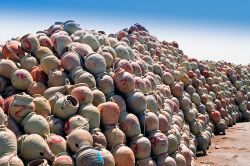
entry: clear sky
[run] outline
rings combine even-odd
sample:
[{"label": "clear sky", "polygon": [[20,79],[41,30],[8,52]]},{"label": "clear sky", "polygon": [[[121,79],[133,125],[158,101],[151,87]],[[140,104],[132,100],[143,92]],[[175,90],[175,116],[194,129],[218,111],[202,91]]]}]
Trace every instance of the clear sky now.
[{"label": "clear sky", "polygon": [[190,56],[202,59],[217,60],[226,60],[230,62],[245,64],[250,63],[250,0],[243,0],[239,1],[233,0],[212,0],[208,1],[194,0],[135,0],[117,1],[119,0],[31,0],[17,0],[7,1],[1,1],[0,8],[0,41],[5,41],[16,36],[21,36],[30,32],[35,33],[36,31],[45,29],[56,21],[65,21],[69,19],[79,22],[82,28],[101,30],[112,33],[129,26],[137,22],[143,25],[154,35],[162,40],[173,41],[177,41],[186,54]]}]

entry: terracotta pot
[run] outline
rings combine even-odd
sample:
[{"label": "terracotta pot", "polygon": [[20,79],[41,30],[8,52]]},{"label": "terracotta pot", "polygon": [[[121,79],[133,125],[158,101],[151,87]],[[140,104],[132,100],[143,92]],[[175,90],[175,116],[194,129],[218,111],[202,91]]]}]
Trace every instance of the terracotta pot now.
[{"label": "terracotta pot", "polygon": [[74,68],[81,67],[81,60],[79,56],[79,55],[72,51],[68,51],[70,52],[65,52],[61,57],[61,59],[60,57],[62,67],[65,71],[69,72],[73,70]]},{"label": "terracotta pot", "polygon": [[34,66],[30,72],[31,75],[34,81],[45,83],[47,83],[48,79],[47,74],[46,76],[46,72],[45,74],[40,66],[35,66],[35,68]]},{"label": "terracotta pot", "polygon": [[125,133],[126,137],[131,138],[137,136],[141,134],[141,130],[139,121],[137,117],[133,114],[125,112],[122,112],[119,119],[119,125],[121,130]]},{"label": "terracotta pot", "polygon": [[45,92],[47,87],[42,82],[38,82],[34,81],[29,85],[28,90],[27,90],[30,95],[44,95],[44,91]]},{"label": "terracotta pot", "polygon": [[105,136],[101,131],[100,129],[96,128],[97,129],[93,129],[91,132],[91,134],[93,139],[93,143],[96,147],[96,145],[100,145],[105,148],[106,148],[107,144],[107,141]]},{"label": "terracotta pot", "polygon": [[18,41],[10,41],[12,42],[7,42],[4,46],[2,50],[3,57],[6,59],[9,59],[16,62],[19,62],[21,58],[25,55],[25,53],[22,49],[21,47],[21,43]]},{"label": "terracotta pot", "polygon": [[116,146],[116,147],[112,152],[113,155],[115,160],[116,166],[127,166],[127,165],[131,166],[135,166],[135,158],[132,150],[128,147],[124,145],[118,145],[120,146]]},{"label": "terracotta pot", "polygon": [[112,102],[105,102],[107,103],[103,103],[99,105],[98,106],[97,108],[99,109],[101,116],[101,122],[103,126],[114,125],[116,125],[118,122],[120,115],[120,111],[119,107],[116,103]]},{"label": "terracotta pot", "polygon": [[133,78],[131,74],[125,71],[121,68],[118,68],[115,70],[115,74],[113,78],[114,79],[115,87],[121,92],[125,94],[127,94],[131,92],[135,89],[135,83]]}]

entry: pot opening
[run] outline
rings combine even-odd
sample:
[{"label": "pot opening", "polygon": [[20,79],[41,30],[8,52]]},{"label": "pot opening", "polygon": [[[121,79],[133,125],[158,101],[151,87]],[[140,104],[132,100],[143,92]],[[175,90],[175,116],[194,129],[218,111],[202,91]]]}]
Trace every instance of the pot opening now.
[{"label": "pot opening", "polygon": [[30,166],[34,166],[47,164],[46,160],[42,159],[39,159],[32,161],[27,165]]},{"label": "pot opening", "polygon": [[76,98],[72,96],[67,96],[67,101],[69,102],[74,106],[78,106],[79,104]]}]

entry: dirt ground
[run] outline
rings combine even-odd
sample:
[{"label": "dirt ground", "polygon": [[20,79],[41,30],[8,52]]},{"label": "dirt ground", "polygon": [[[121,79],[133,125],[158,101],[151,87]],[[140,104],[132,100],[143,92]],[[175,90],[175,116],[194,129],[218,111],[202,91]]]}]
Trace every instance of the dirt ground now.
[{"label": "dirt ground", "polygon": [[212,144],[207,152],[207,156],[201,156],[196,158],[195,162],[195,166],[250,166],[250,122],[246,122],[244,123],[238,123],[232,127],[226,130],[226,135],[219,135],[214,136],[212,140]]}]

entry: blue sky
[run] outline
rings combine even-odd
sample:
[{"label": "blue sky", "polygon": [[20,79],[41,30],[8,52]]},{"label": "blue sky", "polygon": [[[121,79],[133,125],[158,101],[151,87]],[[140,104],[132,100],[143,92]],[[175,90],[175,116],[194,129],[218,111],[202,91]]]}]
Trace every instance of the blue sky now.
[{"label": "blue sky", "polygon": [[124,1],[110,0],[105,1],[97,0],[43,0],[23,1],[13,0],[11,1],[2,1],[0,7],[0,41],[5,41],[11,37],[23,35],[26,33],[33,32],[44,29],[56,21],[65,21],[69,19],[75,20],[80,23],[81,27],[91,29],[103,30],[109,33],[115,32],[136,22],[143,24],[151,33],[161,39],[165,39],[169,41],[176,40],[187,55],[191,57],[197,57],[203,59],[219,60],[224,59],[231,62],[246,64],[250,62],[250,0],[233,1],[219,0],[202,1],[200,0],[153,0],[155,1],[147,0],[128,0]]}]

